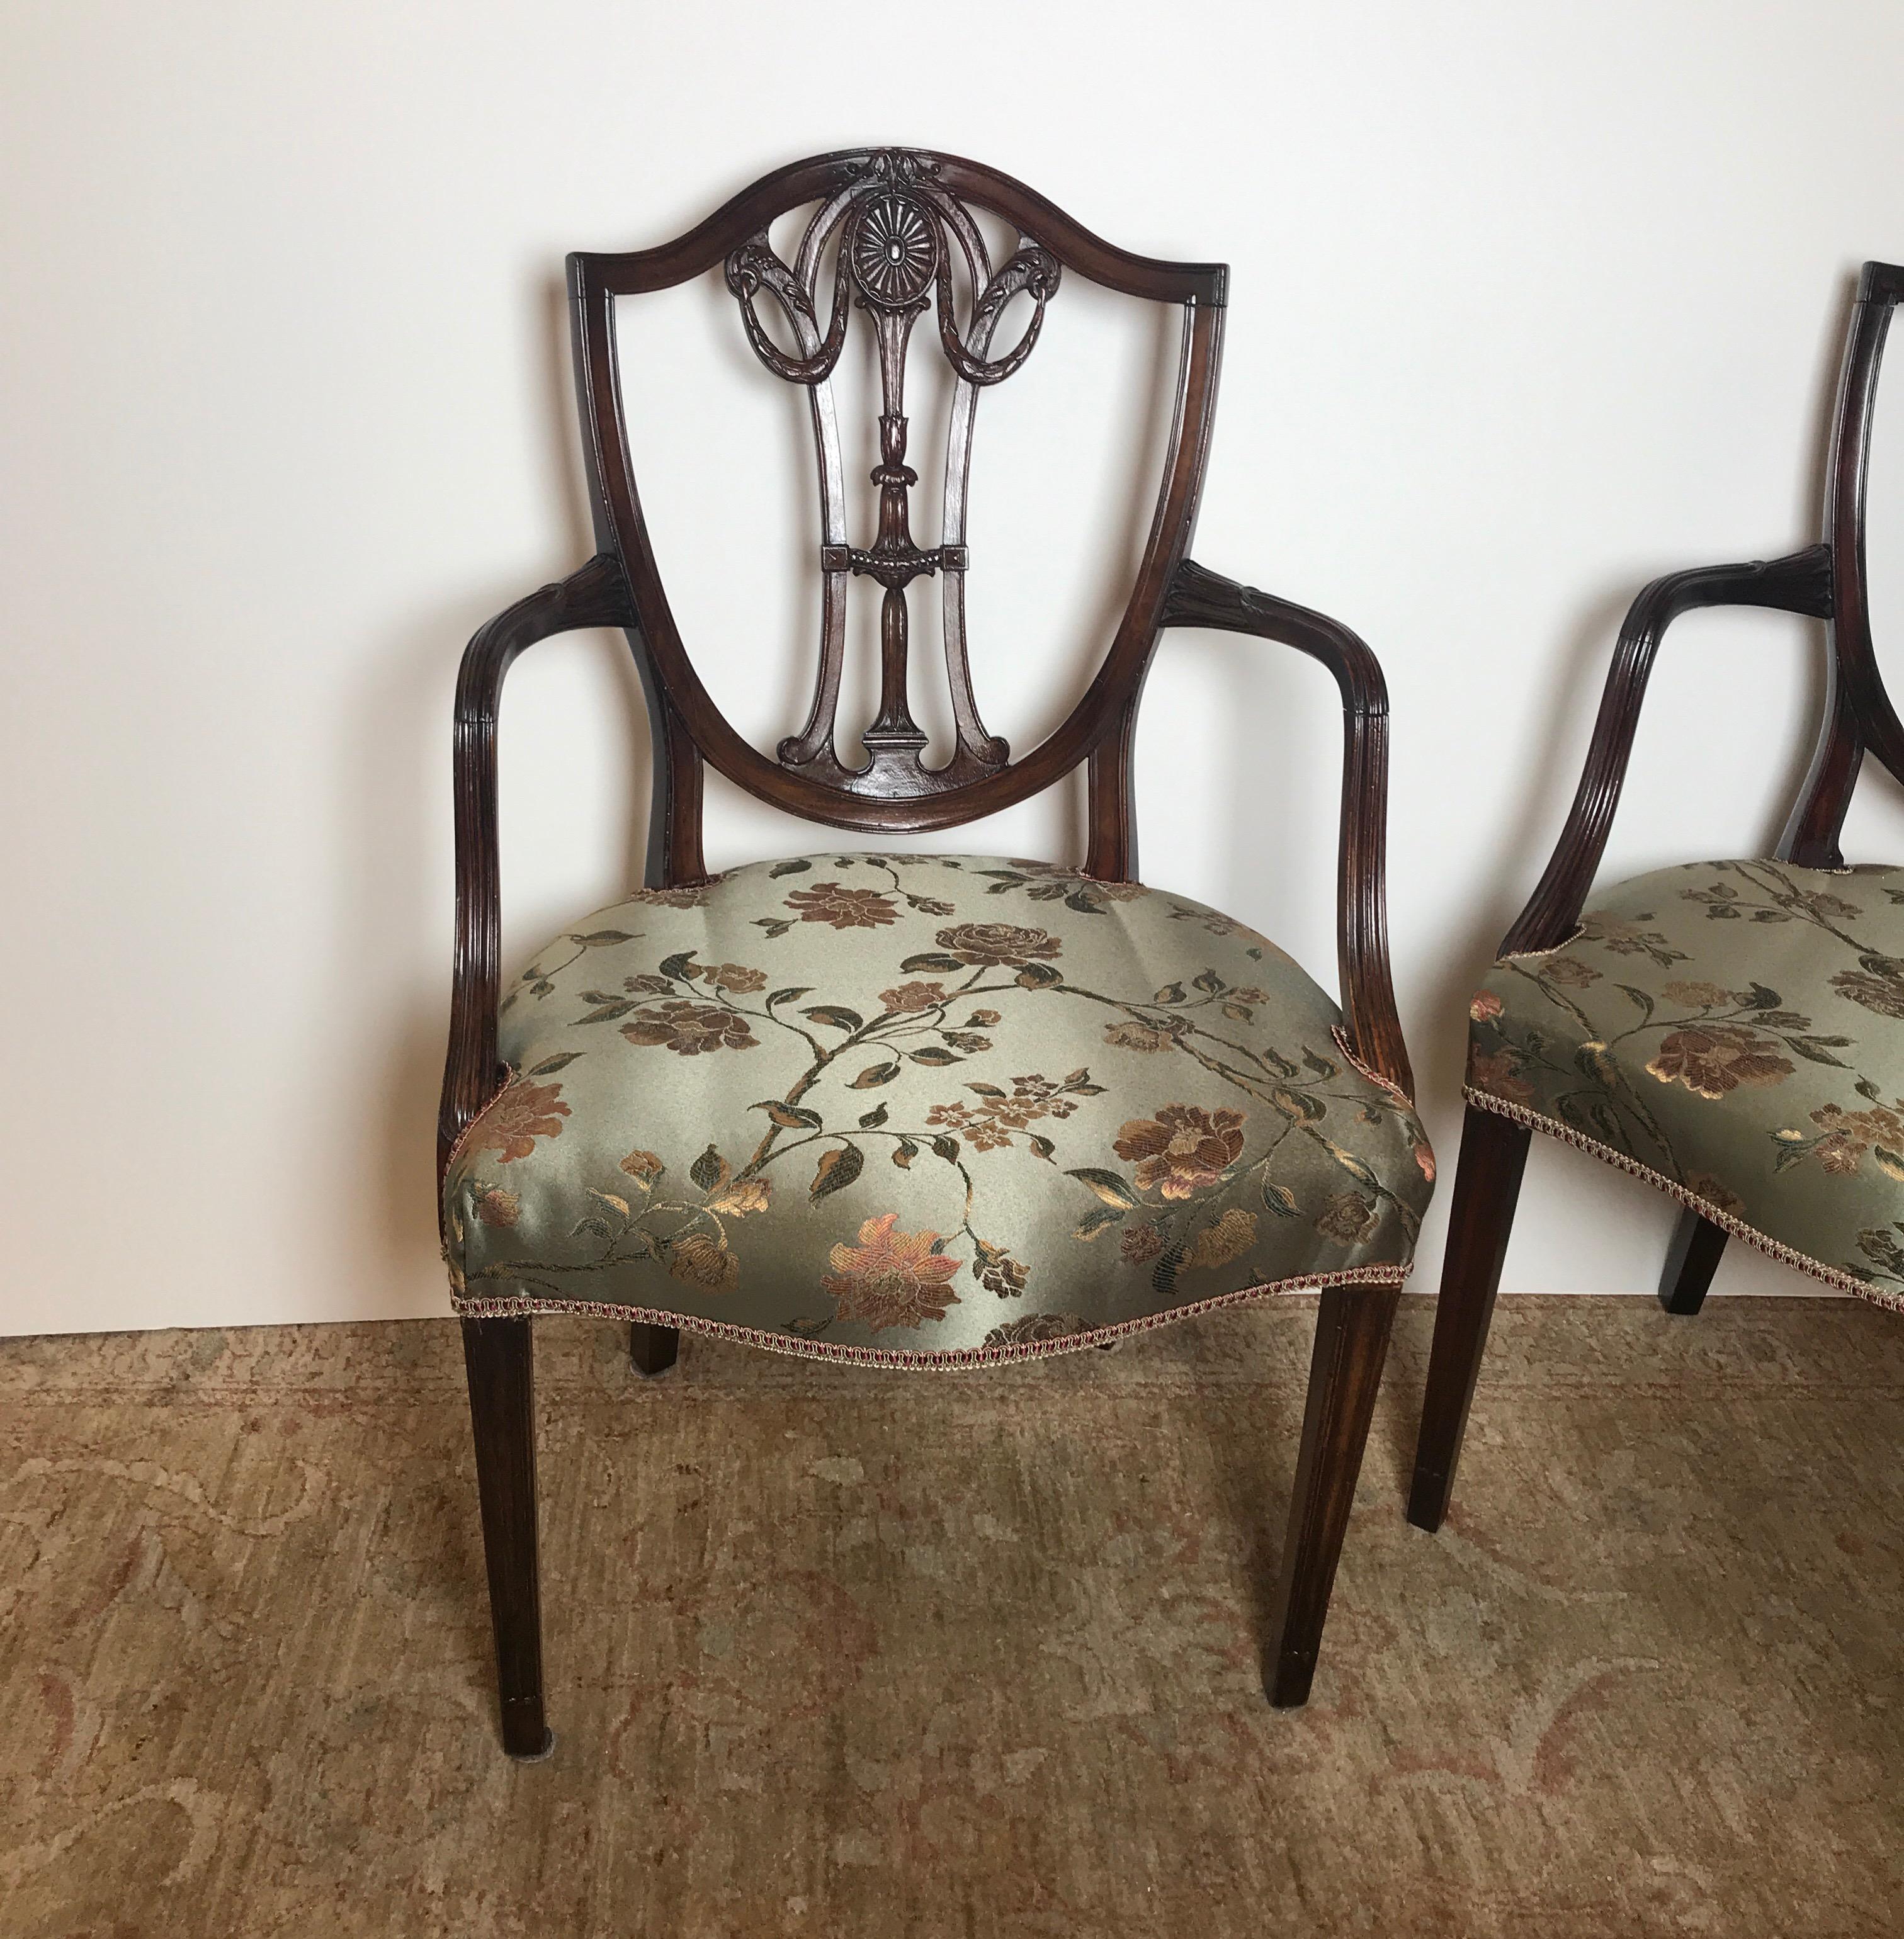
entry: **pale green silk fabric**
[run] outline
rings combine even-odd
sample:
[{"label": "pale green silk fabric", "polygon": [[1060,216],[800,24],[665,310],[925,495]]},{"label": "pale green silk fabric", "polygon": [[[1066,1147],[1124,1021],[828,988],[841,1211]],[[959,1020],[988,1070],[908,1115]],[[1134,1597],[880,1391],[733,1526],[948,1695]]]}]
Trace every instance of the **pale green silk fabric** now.
[{"label": "pale green silk fabric", "polygon": [[1904,1301],[1904,869],[1873,866],[1825,871],[1763,860],[1697,863],[1655,872],[1596,893],[1576,936],[1558,949],[1504,959],[1489,973],[1471,1008],[1469,1100],[1567,1138],[1654,1181],[1720,1224],[1814,1275],[1890,1306]]},{"label": "pale green silk fabric", "polygon": [[744,868],[691,890],[641,891],[579,922],[541,952],[503,1001],[500,1046],[512,1080],[461,1140],[445,1180],[445,1245],[459,1312],[606,1310],[725,1332],[792,1351],[928,1363],[1060,1350],[1253,1292],[1406,1275],[1433,1163],[1413,1109],[1346,1053],[1336,1007],[1291,959],[1245,927],[1186,898],[1037,864],[979,857],[827,854]]}]

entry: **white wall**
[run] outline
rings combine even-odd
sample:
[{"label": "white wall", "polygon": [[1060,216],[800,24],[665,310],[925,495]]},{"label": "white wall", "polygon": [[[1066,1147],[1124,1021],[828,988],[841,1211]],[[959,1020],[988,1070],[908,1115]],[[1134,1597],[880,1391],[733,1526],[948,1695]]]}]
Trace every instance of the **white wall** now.
[{"label": "white wall", "polygon": [[[1819,423],[1851,275],[1865,255],[1904,256],[1895,113],[1904,17],[1888,0],[1822,4],[1025,5],[959,17],[928,7],[658,6],[632,0],[62,4],[8,9],[0,75],[6,687],[0,745],[9,1080],[0,1331],[428,1313],[446,1310],[431,1222],[431,1128],[444,1024],[450,927],[449,701],[459,647],[492,610],[586,556],[561,300],[562,253],[662,241],[757,173],[807,152],[896,138],[991,160],[1129,247],[1234,265],[1223,410],[1197,549],[1209,565],[1339,613],[1381,653],[1395,699],[1391,921],[1404,1018],[1450,1174],[1467,991],[1537,873],[1572,787],[1619,611],[1656,571],[1784,550],[1812,535]],[[769,738],[793,725],[812,647],[797,408],[748,358],[718,287],[656,309],[654,382],[629,381],[678,604],[743,720]],[[1327,677],[1290,654],[1193,634],[1165,645],[1141,744],[1146,873],[1266,927],[1330,979],[1336,715]],[[1070,284],[1033,361],[980,414],[973,624],[982,704],[1019,741],[1056,716],[1034,676],[1075,677],[1098,641],[1086,571],[1130,428],[1095,400],[1154,351]],[[1802,762],[1817,700],[1817,641],[1796,621],[1702,615],[1683,622],[1662,663],[1610,869],[1762,848]],[[639,698],[618,642],[589,635],[541,647],[511,680],[504,759],[507,953],[521,952],[633,878],[644,787]],[[1531,1166],[1506,1283],[1523,1289],[1650,1286],[1671,1213],[1644,1188],[1543,1147]],[[716,863],[825,843],[715,788],[710,846]],[[1904,459],[1879,449],[1879,612],[1904,610]],[[1053,853],[1075,824],[1074,803],[1025,810],[967,844]],[[1904,817],[1885,782],[1856,811],[1858,854],[1898,855]],[[1802,1292],[1808,1283],[1733,1249],[1720,1288]],[[1083,478],[1088,504],[1037,549],[1045,495]],[[705,519],[734,462],[743,515]]]}]

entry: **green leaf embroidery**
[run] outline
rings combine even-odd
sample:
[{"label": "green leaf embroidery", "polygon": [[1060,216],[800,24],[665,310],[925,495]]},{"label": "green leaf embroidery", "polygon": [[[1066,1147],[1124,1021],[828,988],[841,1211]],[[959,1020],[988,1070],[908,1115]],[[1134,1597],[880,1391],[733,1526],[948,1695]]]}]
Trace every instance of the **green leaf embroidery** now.
[{"label": "green leaf embroidery", "polygon": [[864,1019],[856,1012],[844,1006],[824,1004],[806,1009],[801,1014],[824,1024],[850,1033],[862,1028]]},{"label": "green leaf embroidery", "polygon": [[809,1192],[811,1203],[850,1185],[860,1175],[864,1166],[864,1154],[856,1145],[848,1144],[830,1149],[822,1155]]},{"label": "green leaf embroidery", "polygon": [[1103,1202],[1126,1212],[1137,1208],[1141,1202],[1125,1181],[1115,1173],[1095,1167],[1070,1169],[1067,1173],[1086,1185]]}]

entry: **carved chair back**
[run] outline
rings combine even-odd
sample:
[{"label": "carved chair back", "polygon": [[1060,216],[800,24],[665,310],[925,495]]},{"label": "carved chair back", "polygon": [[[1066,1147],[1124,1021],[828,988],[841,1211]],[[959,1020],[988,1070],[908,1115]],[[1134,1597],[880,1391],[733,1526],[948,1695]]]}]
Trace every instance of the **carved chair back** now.
[{"label": "carved chair back", "polygon": [[1738,604],[1788,610],[1829,622],[1827,708],[1810,769],[1777,848],[1779,856],[1805,866],[1839,866],[1840,833],[1866,748],[1904,783],[1904,733],[1874,655],[1868,601],[1865,534],[1869,452],[1882,352],[1893,312],[1904,299],[1904,267],[1873,262],[1864,265],[1848,329],[1834,415],[1821,543],[1777,560],[1705,568],[1666,575],[1645,588],[1628,613],[1610,672],[1586,763],[1567,823],[1540,882],[1501,945],[1502,955],[1552,948],[1567,939],[1577,923],[1600,865],[1624,782],[1648,677],[1662,635],[1677,615],[1702,607]]},{"label": "carved chair back", "polygon": [[[1088,873],[1112,879],[1135,872],[1131,764],[1136,708],[1171,585],[1193,531],[1215,405],[1226,271],[1223,266],[1159,261],[1114,248],[1008,175],[949,155],[889,148],[839,153],[796,163],[765,177],[675,242],[627,254],[575,254],[568,264],[578,397],[599,552],[620,564],[629,610],[620,614],[646,689],[655,746],[648,873],[650,885],[668,886],[705,875],[700,818],[705,763],[753,795],[812,820],[861,832],[949,828],[1006,808],[1087,764]],[[1067,275],[1184,312],[1176,399],[1153,516],[1120,622],[1095,674],[1071,711],[1043,741],[1019,758],[985,726],[973,685],[966,638],[967,495],[978,397],[1025,364]],[[769,758],[735,729],[696,671],[671,609],[644,518],[623,403],[615,300],[676,286],[719,268],[754,354],[772,376],[807,391],[817,461],[821,522],[819,659],[809,718]],[[850,530],[835,373],[856,311],[873,334],[880,383],[877,523],[870,535]],[[915,337],[934,342],[952,372],[939,542],[922,546],[912,531],[906,373]],[[930,768],[911,705],[909,600],[918,581],[937,581],[955,742],[949,759]],[[867,765],[848,768],[835,750],[850,596],[859,579],[880,591],[880,680],[877,714],[861,735]],[[770,243],[770,227],[791,211],[813,209],[789,262]],[[1001,218],[1016,233],[1016,246],[995,263],[973,212]]]},{"label": "carved chair back", "polygon": [[1869,459],[1881,360],[1893,313],[1904,298],[1904,266],[1872,262],[1863,266],[1841,367],[1828,475],[1825,517],[1832,648],[1826,717],[1807,780],[1781,848],[1791,860],[1816,866],[1841,863],[1839,838],[1866,749],[1871,750],[1899,783],[1904,783],[1904,732],[1875,657],[1869,610],[1866,536]]}]

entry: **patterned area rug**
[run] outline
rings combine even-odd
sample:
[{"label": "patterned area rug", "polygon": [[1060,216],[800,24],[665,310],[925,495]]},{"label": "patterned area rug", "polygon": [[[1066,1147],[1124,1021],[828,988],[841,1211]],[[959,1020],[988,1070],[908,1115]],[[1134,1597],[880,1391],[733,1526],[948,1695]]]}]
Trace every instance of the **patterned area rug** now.
[{"label": "patterned area rug", "polygon": [[1310,1707],[1272,1713],[1260,1694],[1258,1624],[1281,1541],[1311,1313],[1303,1301],[1229,1314],[1050,1365],[927,1379],[799,1363],[690,1339],[675,1374],[640,1383],[608,1323],[540,1323],[545,1584],[556,1757],[519,1767],[496,1749],[480,1558],[455,1329],[434,1323],[0,1342],[0,1927],[11,1939],[283,1934],[1051,1935],[1405,1934],[1889,1934],[1903,1928],[1904,1324],[1858,1302],[1731,1300],[1674,1322],[1647,1300],[1503,1300],[1451,1524],[1430,1539],[1400,1512],[1433,1309],[1406,1301]]}]

